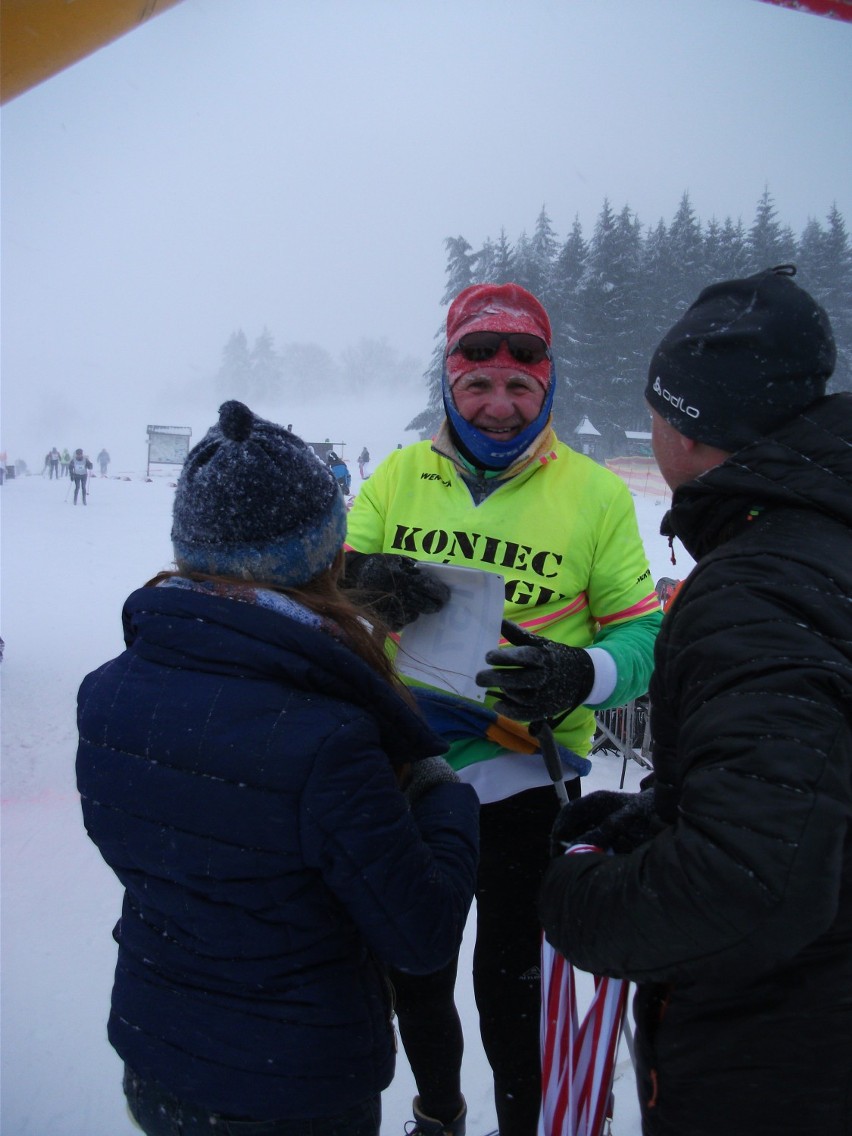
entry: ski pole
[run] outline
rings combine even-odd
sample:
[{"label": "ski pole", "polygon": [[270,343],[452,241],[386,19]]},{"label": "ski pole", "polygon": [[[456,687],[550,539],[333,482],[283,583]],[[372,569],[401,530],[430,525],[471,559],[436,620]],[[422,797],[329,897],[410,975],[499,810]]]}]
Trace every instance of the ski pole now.
[{"label": "ski pole", "polygon": [[569,799],[564,780],[564,773],[552,730],[547,720],[541,719],[530,723],[528,728],[531,735],[538,738],[547,771],[553,783],[556,794],[562,805],[567,804]]}]

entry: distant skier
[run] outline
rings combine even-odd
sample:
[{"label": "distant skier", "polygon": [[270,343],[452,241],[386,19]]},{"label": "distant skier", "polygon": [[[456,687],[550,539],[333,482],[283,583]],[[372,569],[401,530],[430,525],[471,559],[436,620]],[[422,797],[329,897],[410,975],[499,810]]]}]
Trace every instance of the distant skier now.
[{"label": "distant skier", "polygon": [[109,463],[111,459],[109,454],[104,447],[97,456],[97,460],[99,465],[100,473],[101,477],[106,477]]},{"label": "distant skier", "polygon": [[70,475],[74,484],[74,491],[73,504],[77,505],[78,495],[82,489],[82,505],[87,505],[87,487],[88,471],[93,469],[93,463],[84,453],[82,449],[77,448],[70,462]]},{"label": "distant skier", "polygon": [[49,479],[59,479],[60,473],[59,467],[60,463],[60,453],[55,446],[46,454],[45,465],[49,472]]},{"label": "distant skier", "polygon": [[366,446],[364,446],[358,458],[359,473],[362,480],[366,479],[368,475],[366,472],[366,467],[370,460],[370,455]]},{"label": "distant skier", "polygon": [[335,477],[340,488],[345,497],[349,495],[351,486],[351,474],[346,464],[334,450],[329,450],[326,459],[327,463]]}]

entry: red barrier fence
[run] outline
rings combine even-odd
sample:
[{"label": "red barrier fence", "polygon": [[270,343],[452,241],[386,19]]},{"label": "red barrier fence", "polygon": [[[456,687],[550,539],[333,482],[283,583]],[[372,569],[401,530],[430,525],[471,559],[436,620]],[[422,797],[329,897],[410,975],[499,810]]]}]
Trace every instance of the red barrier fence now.
[{"label": "red barrier fence", "polygon": [[664,500],[670,500],[671,491],[664,480],[653,458],[638,456],[625,456],[606,460],[606,466],[624,480],[632,493],[655,497]]}]

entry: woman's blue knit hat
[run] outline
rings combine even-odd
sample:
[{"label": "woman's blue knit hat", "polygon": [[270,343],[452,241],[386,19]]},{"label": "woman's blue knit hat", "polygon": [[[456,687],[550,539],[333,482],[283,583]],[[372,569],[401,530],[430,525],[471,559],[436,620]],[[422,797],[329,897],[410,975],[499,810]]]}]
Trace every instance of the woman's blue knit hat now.
[{"label": "woman's blue knit hat", "polygon": [[333,473],[299,437],[278,425],[255,416],[245,405],[232,399],[219,408],[219,421],[189,453],[177,485],[173,510],[172,538],[176,563],[183,569],[293,587],[308,581],[331,565],[344,541],[347,509]]}]

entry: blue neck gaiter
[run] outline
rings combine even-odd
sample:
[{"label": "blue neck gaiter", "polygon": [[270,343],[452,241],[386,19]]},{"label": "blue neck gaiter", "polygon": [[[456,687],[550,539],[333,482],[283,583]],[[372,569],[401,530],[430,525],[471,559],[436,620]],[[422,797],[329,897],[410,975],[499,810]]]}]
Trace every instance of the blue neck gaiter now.
[{"label": "blue neck gaiter", "polygon": [[508,441],[502,442],[490,438],[464,419],[455,407],[445,367],[442,374],[443,401],[452,434],[464,456],[478,467],[487,470],[505,470],[524,453],[545,426],[551,412],[556,382],[555,362],[551,361],[550,381],[540,411],[536,418],[515,437]]}]

